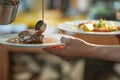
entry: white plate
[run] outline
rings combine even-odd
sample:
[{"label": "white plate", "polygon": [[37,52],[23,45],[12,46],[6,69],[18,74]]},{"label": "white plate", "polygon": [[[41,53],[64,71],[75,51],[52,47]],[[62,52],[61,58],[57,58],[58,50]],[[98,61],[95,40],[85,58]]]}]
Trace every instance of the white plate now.
[{"label": "white plate", "polygon": [[[75,28],[72,26],[78,25],[80,23],[91,21],[91,20],[81,20],[77,21],[65,22],[59,25],[58,26],[59,29],[66,31],[77,33],[81,34],[94,35],[120,35],[120,31],[108,32],[87,32],[80,29]],[[114,22],[116,26],[120,26],[120,22],[115,21],[111,21]],[[107,24],[110,24],[112,22],[110,21],[106,21]],[[99,22],[96,20],[92,20],[93,22]]]},{"label": "white plate", "polygon": [[[64,45],[65,44],[60,42],[60,38],[64,36],[65,37],[71,37],[71,36],[60,34],[44,34],[45,38],[44,39],[46,38],[49,39],[54,39],[55,41],[49,43],[49,42],[41,44],[22,44],[14,43],[10,43],[5,41],[6,39],[15,38],[16,38],[18,34],[1,34],[0,37],[0,44],[1,44],[9,46],[20,47],[33,48],[43,48],[47,47],[52,46]],[[49,41],[50,40],[48,40],[48,41]],[[44,41],[44,40],[43,40],[43,41]]]}]

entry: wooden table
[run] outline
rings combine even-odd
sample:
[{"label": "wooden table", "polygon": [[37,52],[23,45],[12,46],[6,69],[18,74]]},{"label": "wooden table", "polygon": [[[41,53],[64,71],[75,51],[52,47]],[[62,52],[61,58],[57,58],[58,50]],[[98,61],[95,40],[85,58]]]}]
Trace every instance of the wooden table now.
[{"label": "wooden table", "polygon": [[[32,52],[36,53],[41,52],[41,49],[37,49],[29,48],[31,49],[27,48],[20,48],[10,47],[2,45],[0,45],[0,80],[10,80],[10,58],[9,60],[10,56],[9,52],[11,51],[16,52]],[[71,35],[76,37],[81,38],[88,42],[98,44],[110,44],[108,45],[114,44],[112,45],[118,44],[118,42],[117,38],[116,38],[113,36],[105,37],[107,36],[95,36],[83,35],[70,33],[62,31],[59,31],[59,33]]]}]

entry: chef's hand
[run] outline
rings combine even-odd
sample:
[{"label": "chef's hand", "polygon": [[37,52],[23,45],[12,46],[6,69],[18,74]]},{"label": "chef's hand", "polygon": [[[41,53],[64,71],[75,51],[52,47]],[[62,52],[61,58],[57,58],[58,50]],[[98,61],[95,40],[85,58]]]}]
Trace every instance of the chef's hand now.
[{"label": "chef's hand", "polygon": [[91,48],[89,44],[90,43],[88,43],[81,39],[75,38],[68,38],[62,37],[61,40],[62,43],[65,43],[65,46],[57,46],[46,48],[44,48],[44,50],[61,58],[65,60],[77,59],[81,58],[88,57],[90,56],[89,51],[90,53]]}]

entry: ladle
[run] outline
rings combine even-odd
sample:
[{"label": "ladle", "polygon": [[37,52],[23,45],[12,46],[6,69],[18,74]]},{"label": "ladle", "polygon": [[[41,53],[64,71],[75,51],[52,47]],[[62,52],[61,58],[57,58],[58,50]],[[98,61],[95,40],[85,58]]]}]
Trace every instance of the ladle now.
[{"label": "ladle", "polygon": [[42,0],[42,20],[40,20],[36,23],[35,27],[35,31],[38,33],[43,33],[45,30],[47,25],[46,24],[44,21],[44,0]]}]

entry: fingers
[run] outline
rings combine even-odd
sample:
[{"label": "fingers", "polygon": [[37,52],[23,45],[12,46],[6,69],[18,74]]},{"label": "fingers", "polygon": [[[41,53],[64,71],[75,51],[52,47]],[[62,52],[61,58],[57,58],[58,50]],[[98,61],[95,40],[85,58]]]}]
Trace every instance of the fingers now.
[{"label": "fingers", "polygon": [[70,46],[68,45],[70,45],[72,40],[71,39],[73,38],[68,38],[62,37],[61,40],[61,42],[67,44],[63,46],[53,46],[45,48],[42,49],[50,53],[60,57],[63,57],[67,54],[65,54],[68,50]]},{"label": "fingers", "polygon": [[66,47],[66,45],[62,46],[58,46],[48,47],[49,48],[57,50],[55,49],[61,49]]},{"label": "fingers", "polygon": [[61,56],[64,52],[63,48],[53,47],[47,47],[49,48],[44,48],[42,49],[52,54],[59,56]]}]

